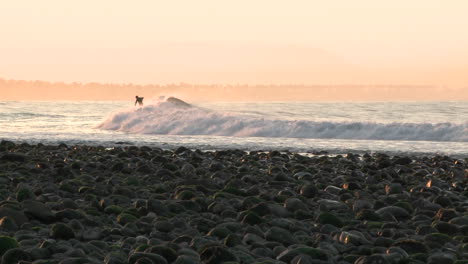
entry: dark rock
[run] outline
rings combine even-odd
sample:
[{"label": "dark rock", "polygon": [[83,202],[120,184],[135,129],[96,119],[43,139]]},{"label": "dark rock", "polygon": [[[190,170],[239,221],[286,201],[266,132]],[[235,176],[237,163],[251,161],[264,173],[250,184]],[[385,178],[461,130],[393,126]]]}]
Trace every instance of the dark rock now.
[{"label": "dark rock", "polygon": [[156,221],[154,225],[156,229],[157,230],[163,232],[170,232],[174,229],[174,225],[169,221],[165,220],[158,220],[160,221]]},{"label": "dark rock", "polygon": [[342,186],[343,189],[348,190],[357,190],[361,189],[361,187],[359,183],[355,182],[347,182],[349,183],[344,183]]},{"label": "dark rock", "polygon": [[468,216],[460,216],[462,217],[457,217],[451,218],[448,222],[448,223],[457,225],[462,226],[468,226]]},{"label": "dark rock", "polygon": [[188,256],[183,255],[179,255],[175,261],[174,260],[173,264],[198,264],[201,262],[197,260]]},{"label": "dark rock", "polygon": [[335,215],[331,213],[326,212],[322,212],[317,218],[317,222],[321,224],[329,224],[338,227],[342,227],[343,225],[343,221]]},{"label": "dark rock", "polygon": [[74,231],[68,225],[61,223],[57,223],[52,226],[50,230],[50,236],[53,238],[57,239],[61,239],[66,240],[71,239],[75,237]]},{"label": "dark rock", "polygon": [[105,256],[104,261],[105,264],[127,264],[128,262],[126,256],[123,252],[111,252]]},{"label": "dark rock", "polygon": [[145,253],[150,253],[157,254],[163,257],[170,263],[171,263],[176,260],[178,256],[177,252],[173,249],[169,247],[165,246],[153,246],[151,247],[150,247],[145,250]]},{"label": "dark rock", "polygon": [[437,230],[441,233],[453,236],[459,233],[459,229],[456,225],[450,224],[446,222],[439,222],[434,224],[434,228]]},{"label": "dark rock", "polygon": [[403,192],[403,186],[399,183],[390,183],[392,184],[388,184],[385,186],[385,190],[387,195],[394,194],[398,194]]},{"label": "dark rock", "polygon": [[397,242],[392,245],[395,247],[399,247],[403,249],[409,254],[424,253],[428,253],[428,247],[422,242],[414,240],[408,239],[406,240],[402,240]]},{"label": "dark rock", "polygon": [[5,217],[0,218],[0,230],[5,231],[14,231],[18,230],[18,226],[15,222],[13,218],[8,216],[3,216]]},{"label": "dark rock", "polygon": [[255,225],[263,223],[263,219],[259,216],[253,212],[247,212],[242,219],[242,221],[240,222],[251,225]]},{"label": "dark rock", "polygon": [[354,263],[355,264],[390,264],[390,263],[383,255],[379,254],[372,254],[374,255],[366,256],[362,256],[355,260]]},{"label": "dark rock", "polygon": [[395,217],[396,219],[400,220],[404,220],[408,218],[409,218],[410,215],[407,210],[397,206],[388,206],[381,208],[375,212],[382,218],[384,217],[388,214],[389,214]]},{"label": "dark rock", "polygon": [[14,162],[25,162],[27,159],[26,155],[22,153],[6,153],[8,154],[4,154],[0,159],[0,160]]},{"label": "dark rock", "polygon": [[454,263],[455,259],[454,255],[441,253],[437,253],[428,257],[427,262],[429,264],[440,264],[438,263],[450,264]]},{"label": "dark rock", "polygon": [[313,198],[317,195],[318,191],[318,188],[314,185],[308,184],[301,186],[300,193],[301,195],[307,198]]},{"label": "dark rock", "polygon": [[82,219],[86,218],[84,214],[81,212],[77,210],[71,209],[63,209],[65,210],[57,211],[55,214],[55,216],[58,220],[62,220],[66,219],[70,220],[75,219]]},{"label": "dark rock", "polygon": [[443,245],[448,242],[452,240],[452,238],[446,234],[438,233],[433,233],[425,236],[424,239],[425,241],[430,242],[436,243],[440,245]]},{"label": "dark rock", "polygon": [[20,262],[21,261],[32,261],[32,257],[31,254],[22,249],[18,248],[12,248],[7,251],[2,255],[1,262],[3,264],[16,264]]},{"label": "dark rock", "polygon": [[419,225],[416,229],[416,234],[421,235],[427,235],[432,233],[436,233],[437,231],[436,229],[429,225]]},{"label": "dark rock", "polygon": [[200,258],[203,263],[210,264],[215,264],[227,262],[232,261],[238,261],[237,257],[226,248],[218,246],[212,246],[205,248],[202,252],[201,251]]},{"label": "dark rock", "polygon": [[36,196],[30,188],[26,186],[22,186],[24,187],[19,188],[16,194],[16,198],[18,202],[21,202],[27,200],[33,200],[37,197]]},{"label": "dark rock", "polygon": [[288,231],[282,228],[276,227],[271,227],[265,234],[265,238],[270,241],[274,241],[279,242],[285,245],[291,245],[296,243],[297,242],[293,235]]},{"label": "dark rock", "polygon": [[126,225],[125,224],[134,222],[138,219],[135,216],[127,213],[122,213],[117,216],[117,222],[122,225]]},{"label": "dark rock", "polygon": [[166,259],[163,257],[157,254],[148,253],[134,252],[128,259],[128,263],[131,264],[135,264],[138,260],[142,258],[146,258],[151,260],[153,264],[166,264],[168,263]]},{"label": "dark rock", "polygon": [[455,210],[451,209],[448,209],[442,208],[438,210],[435,216],[438,219],[442,221],[448,221],[452,219],[453,218],[457,217],[458,215]]},{"label": "dark rock", "polygon": [[315,248],[309,247],[299,247],[297,248],[291,249],[287,249],[280,253],[276,258],[278,260],[283,262],[290,263],[296,256],[301,255],[305,255],[317,260],[328,260],[328,256],[323,250]]},{"label": "dark rock", "polygon": [[365,209],[360,211],[356,214],[356,219],[360,220],[375,221],[381,221],[382,219],[382,217],[373,210]]},{"label": "dark rock", "polygon": [[300,199],[296,198],[288,198],[284,203],[284,207],[288,210],[292,212],[296,211],[297,210],[308,210],[308,209],[307,205],[303,203]]},{"label": "dark rock", "polygon": [[0,217],[2,217],[6,216],[10,217],[15,221],[16,225],[20,226],[29,221],[27,217],[25,216],[23,212],[19,211],[9,208],[2,206],[4,207],[0,207]]},{"label": "dark rock", "polygon": [[10,249],[17,248],[19,247],[18,243],[14,238],[6,236],[0,236],[0,256],[1,256],[7,251]]},{"label": "dark rock", "polygon": [[233,247],[238,245],[242,245],[242,239],[236,234],[229,234],[224,240],[224,245],[228,247]]},{"label": "dark rock", "polygon": [[45,248],[32,248],[30,251],[31,257],[36,260],[39,259],[48,259],[51,257],[51,253],[49,249]]},{"label": "dark rock", "polygon": [[219,239],[223,239],[228,236],[232,232],[228,229],[223,227],[216,227],[212,229],[207,233],[208,236],[212,236],[217,238]]},{"label": "dark rock", "polygon": [[55,220],[55,216],[51,210],[41,202],[27,200],[22,203],[24,210],[25,215],[29,217],[34,218],[46,223],[50,223],[54,221]]},{"label": "dark rock", "polygon": [[398,158],[393,160],[394,165],[395,164],[402,165],[407,165],[413,162],[413,160],[411,158],[407,157],[400,157]]}]

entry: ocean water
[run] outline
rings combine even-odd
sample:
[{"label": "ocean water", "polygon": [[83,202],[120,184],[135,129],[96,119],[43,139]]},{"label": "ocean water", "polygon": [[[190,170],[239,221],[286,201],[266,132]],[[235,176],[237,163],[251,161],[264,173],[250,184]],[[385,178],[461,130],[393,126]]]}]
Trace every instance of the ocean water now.
[{"label": "ocean water", "polygon": [[110,146],[143,145],[171,148],[183,146],[205,150],[228,149],[261,150],[286,150],[304,153],[312,153],[326,151],[332,154],[375,152],[382,152],[392,154],[413,154],[418,155],[435,154],[468,157],[468,102],[206,102],[192,102],[190,107],[173,102],[155,100],[146,102],[144,107],[134,107],[132,101],[125,102],[87,101],[32,102],[18,101],[0,101],[0,140],[9,140],[32,143],[47,143],[86,144]]}]

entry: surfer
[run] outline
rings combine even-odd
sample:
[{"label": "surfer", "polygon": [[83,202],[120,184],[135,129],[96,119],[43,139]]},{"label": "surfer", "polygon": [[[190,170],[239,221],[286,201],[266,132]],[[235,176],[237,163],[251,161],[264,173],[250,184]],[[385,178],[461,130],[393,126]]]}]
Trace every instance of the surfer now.
[{"label": "surfer", "polygon": [[136,100],[135,103],[135,107],[137,103],[141,106],[143,105],[143,101],[144,97],[135,96]]}]

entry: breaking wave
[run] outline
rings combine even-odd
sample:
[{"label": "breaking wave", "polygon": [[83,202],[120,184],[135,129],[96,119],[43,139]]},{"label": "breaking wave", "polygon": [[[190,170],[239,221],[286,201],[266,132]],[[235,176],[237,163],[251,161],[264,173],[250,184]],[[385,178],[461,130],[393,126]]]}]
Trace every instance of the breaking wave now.
[{"label": "breaking wave", "polygon": [[346,122],[310,121],[300,120],[296,121],[264,118],[242,114],[216,111],[190,105],[178,99],[161,102],[139,108],[125,109],[112,114],[96,128],[138,134],[187,135],[208,135],[242,137],[275,137],[298,138],[337,139],[399,140],[418,141],[445,141],[468,142],[468,123],[460,124],[448,123],[398,123]]}]

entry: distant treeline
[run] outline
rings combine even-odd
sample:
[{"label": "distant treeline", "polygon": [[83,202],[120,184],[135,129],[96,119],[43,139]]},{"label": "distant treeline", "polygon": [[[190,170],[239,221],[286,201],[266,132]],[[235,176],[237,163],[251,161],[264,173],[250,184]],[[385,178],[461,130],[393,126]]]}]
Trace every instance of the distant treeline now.
[{"label": "distant treeline", "polygon": [[451,88],[434,86],[418,85],[306,85],[299,84],[285,85],[221,85],[217,84],[209,85],[198,85],[184,83],[176,84],[153,85],[117,84],[93,83],[83,83],[75,82],[71,83],[38,81],[10,80],[0,79],[0,100],[132,100],[135,95],[143,96],[148,99],[162,95],[171,96],[176,96],[194,101],[231,101],[235,100],[248,101],[253,101],[326,100],[330,101],[339,100],[468,100],[468,87],[462,88]]}]

